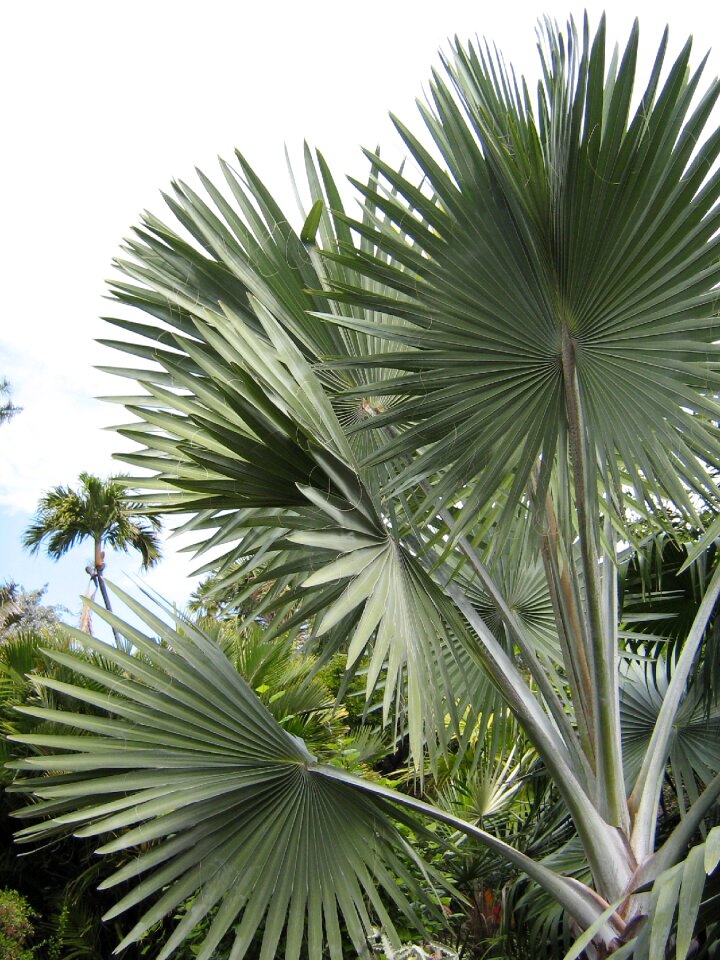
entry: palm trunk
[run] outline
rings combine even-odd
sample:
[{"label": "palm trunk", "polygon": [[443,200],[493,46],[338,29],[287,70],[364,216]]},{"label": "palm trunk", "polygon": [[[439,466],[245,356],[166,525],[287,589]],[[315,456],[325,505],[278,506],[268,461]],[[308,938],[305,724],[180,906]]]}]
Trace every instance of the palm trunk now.
[{"label": "palm trunk", "polygon": [[96,578],[91,574],[89,583],[83,600],[83,604],[81,612],[79,626],[80,630],[92,636],[92,630],[91,609],[88,601],[94,599],[95,591],[97,587]]},{"label": "palm trunk", "polygon": [[[104,567],[105,569],[104,553],[101,540],[97,539],[95,542],[95,580],[100,589],[104,604],[107,610],[112,614],[112,608],[103,575]],[[120,650],[126,651],[126,646],[125,642],[115,627],[111,627],[116,647]]]},{"label": "palm trunk", "polygon": [[[112,613],[112,610],[109,597],[103,577],[99,573],[97,576],[97,582],[100,589],[104,604],[107,610]],[[116,646],[118,649],[125,650],[125,643],[121,636],[115,627],[112,625],[112,630]]]}]

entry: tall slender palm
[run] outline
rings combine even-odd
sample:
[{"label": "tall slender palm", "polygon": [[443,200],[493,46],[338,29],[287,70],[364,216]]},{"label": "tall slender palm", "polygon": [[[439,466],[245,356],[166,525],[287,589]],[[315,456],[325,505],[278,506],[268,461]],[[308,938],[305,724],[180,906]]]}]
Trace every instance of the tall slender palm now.
[{"label": "tall slender palm", "polygon": [[10,421],[17,413],[21,412],[22,408],[18,407],[12,402],[11,395],[11,388],[7,379],[0,376],[0,424]]},{"label": "tall slender palm", "polygon": [[[720,565],[708,570],[704,593],[664,683],[650,687],[632,674],[617,571],[638,519],[681,539],[682,527],[709,525],[708,539],[718,535],[720,448],[718,284],[720,280],[720,130],[702,136],[720,92],[717,80],[698,97],[701,70],[691,71],[689,43],[666,69],[666,34],[644,90],[636,98],[637,23],[622,54],[606,59],[605,19],[596,32],[546,25],[537,98],[489,51],[456,43],[421,110],[431,144],[396,123],[413,163],[397,169],[373,152],[359,219],[348,215],[322,155],[305,155],[311,210],[297,233],[244,158],[222,168],[233,201],[201,175],[209,201],[182,183],[167,200],[183,236],[148,214],[119,264],[116,298],[149,314],[150,324],[117,319],[126,339],[114,344],[141,362],[114,372],[138,380],[143,395],[127,402],[136,422],[122,431],[144,448],[126,459],[155,473],[143,479],[143,503],[153,510],[187,516],[202,548],[225,546],[224,568],[231,583],[270,584],[261,604],[282,630],[301,624],[331,652],[344,650],[351,673],[362,663],[369,697],[378,692],[386,721],[405,727],[418,776],[467,745],[477,719],[501,696],[532,743],[572,820],[585,862],[585,883],[564,875],[562,864],[541,862],[460,817],[318,760],[274,720],[199,631],[169,628],[128,598],[150,634],[127,628],[142,656],[135,666],[111,652],[130,674],[120,689],[108,677],[107,722],[87,727],[73,714],[56,713],[55,721],[99,734],[41,740],[65,753],[28,759],[24,770],[66,771],[59,777],[21,781],[18,788],[45,798],[29,811],[59,815],[22,833],[27,840],[71,824],[84,835],[111,833],[104,850],[133,849],[132,862],[108,879],[107,886],[147,873],[110,915],[157,895],[123,946],[199,892],[159,956],[168,958],[198,920],[213,918],[200,960],[234,927],[236,960],[264,922],[263,958],[273,957],[286,925],[287,956],[321,956],[324,936],[333,959],[342,956],[338,911],[359,953],[371,922],[367,904],[390,930],[382,894],[411,913],[395,878],[410,884],[407,845],[391,818],[430,817],[485,844],[550,893],[584,933],[575,954],[660,957],[677,909],[677,958],[688,952],[705,876],[720,860],[720,830],[687,851],[720,794],[720,762],[700,736],[684,757],[677,744],[684,705],[695,723],[691,677],[720,591]],[[657,835],[657,809],[673,753],[697,796],[667,836]],[[623,731],[622,704],[638,722]]]},{"label": "tall slender palm", "polygon": [[[57,561],[77,544],[86,540],[93,541],[93,563],[85,568],[93,583],[99,588],[106,608],[110,611],[111,607],[104,576],[106,566],[105,553],[107,547],[127,553],[132,550],[141,554],[142,569],[149,569],[159,561],[161,520],[157,516],[147,514],[139,503],[132,499],[127,482],[121,477],[111,477],[105,480],[83,471],[79,477],[79,489],[60,486],[51,489],[41,497],[34,517],[23,536],[23,545],[35,553],[44,545],[49,556]],[[113,627],[116,645],[121,646],[122,642],[117,630]]]}]

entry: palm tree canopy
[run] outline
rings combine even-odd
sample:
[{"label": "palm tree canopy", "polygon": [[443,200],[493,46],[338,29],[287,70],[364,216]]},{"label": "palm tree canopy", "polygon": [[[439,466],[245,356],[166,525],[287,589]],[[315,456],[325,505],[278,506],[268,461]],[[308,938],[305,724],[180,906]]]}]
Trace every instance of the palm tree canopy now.
[{"label": "palm tree canopy", "polygon": [[24,534],[23,545],[36,553],[44,543],[49,557],[59,559],[78,542],[89,538],[96,544],[125,552],[136,549],[142,557],[142,566],[146,569],[156,564],[160,558],[159,532],[161,524],[159,517],[148,515],[138,503],[130,499],[128,484],[122,477],[111,477],[105,480],[83,471],[79,478],[80,484],[78,490],[61,486],[53,488],[41,497],[36,514]]}]

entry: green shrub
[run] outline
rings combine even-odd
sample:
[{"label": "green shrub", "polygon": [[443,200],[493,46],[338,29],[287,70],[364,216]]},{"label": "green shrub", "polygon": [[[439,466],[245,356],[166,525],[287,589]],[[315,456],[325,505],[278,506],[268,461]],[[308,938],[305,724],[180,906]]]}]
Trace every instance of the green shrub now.
[{"label": "green shrub", "polygon": [[31,960],[34,952],[30,949],[26,949],[25,945],[34,933],[34,927],[32,921],[37,915],[25,898],[15,890],[5,889],[0,892],[0,960]]}]

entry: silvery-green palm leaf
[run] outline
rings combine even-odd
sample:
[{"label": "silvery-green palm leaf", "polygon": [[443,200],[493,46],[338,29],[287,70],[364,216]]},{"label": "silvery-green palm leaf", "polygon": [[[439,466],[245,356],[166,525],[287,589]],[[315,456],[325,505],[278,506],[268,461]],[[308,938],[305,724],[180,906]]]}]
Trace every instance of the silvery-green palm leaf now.
[{"label": "silvery-green palm leaf", "polygon": [[[334,252],[353,241],[338,188],[320,151],[314,156],[305,145],[306,188],[312,205],[303,230],[293,230],[290,216],[280,208],[244,156],[237,152],[237,168],[221,160],[221,168],[229,198],[199,170],[203,196],[185,183],[174,183],[172,195],[164,197],[173,215],[195,243],[188,243],[178,232],[148,213],[115,264],[124,278],[111,281],[113,296],[121,304],[139,309],[152,318],[151,323],[139,323],[122,317],[106,318],[135,341],[103,341],[142,359],[158,359],[157,344],[183,350],[172,334],[195,336],[195,319],[211,322],[227,309],[258,333],[263,331],[251,302],[257,300],[276,317],[281,317],[285,329],[310,361],[340,356],[360,356],[392,348],[376,335],[342,329],[318,320],[312,314],[327,308],[327,297],[319,292],[332,279],[360,284],[372,295],[385,289],[381,282],[364,277],[352,268],[319,261],[318,248]],[[361,374],[350,370],[325,373],[324,384],[341,421],[349,427],[373,417],[380,405],[394,405],[395,398],[370,395],[350,399],[342,394],[363,379]],[[374,451],[383,438],[360,434],[352,442],[364,455]],[[138,369],[113,367],[112,371],[145,380]],[[337,314],[358,315],[355,307],[333,306]],[[175,354],[175,361],[192,372],[195,366]],[[369,223],[375,218],[371,204],[363,216]],[[370,243],[362,241],[363,250],[373,252]]]},{"label": "silvery-green palm leaf", "polygon": [[[720,708],[715,701],[708,710],[702,700],[702,692],[697,685],[692,688],[680,707],[675,719],[670,745],[669,762],[681,811],[685,811],[686,797],[693,803],[699,795],[698,784],[706,786],[720,770]],[[631,660],[625,667],[620,701],[626,783],[632,784],[638,773],[672,674],[672,667],[667,670],[661,658],[657,664]]]},{"label": "silvery-green palm leaf", "polygon": [[[137,942],[156,923],[195,897],[158,956],[168,958],[202,919],[210,918],[207,936],[197,956],[208,960],[223,936],[234,930],[231,958],[241,960],[260,925],[264,923],[261,956],[271,960],[285,931],[285,957],[298,958],[305,944],[309,956],[320,957],[325,942],[333,959],[342,957],[339,915],[359,955],[364,955],[374,916],[398,943],[385,904],[392,904],[414,922],[410,901],[430,903],[409,865],[422,866],[388,815],[387,802],[324,774],[302,742],[282,728],[214,643],[184,621],[178,632],[120,593],[155,640],[98,607],[95,613],[114,623],[141,655],[132,656],[79,634],[83,642],[105,652],[109,668],[50,649],[47,655],[94,682],[91,686],[44,677],[36,682],[79,705],[79,709],[22,708],[26,714],[70,730],[65,734],[19,734],[13,738],[39,751],[12,765],[22,773],[12,789],[41,798],[20,813],[27,819],[43,821],[20,831],[19,838],[28,842],[68,830],[85,837],[104,837],[99,853],[133,852],[127,862],[102,883],[105,889],[132,880],[131,888],[107,914],[110,919],[141,903],[146,909],[117,950]],[[96,714],[81,713],[84,704],[94,707]]]},{"label": "silvery-green palm leaf", "polygon": [[286,731],[303,740],[312,752],[327,747],[328,743],[341,736],[344,729],[345,710],[336,703],[336,697],[318,675],[315,658],[295,648],[292,635],[285,634],[269,640],[266,627],[253,621],[241,630],[235,619],[220,623],[205,619],[196,624],[208,637],[216,643],[229,661]]},{"label": "silvery-green palm leaf", "polygon": [[137,374],[148,393],[127,405],[140,421],[120,430],[145,446],[139,453],[125,455],[128,462],[154,470],[156,475],[136,480],[152,510],[195,514],[190,526],[204,533],[198,549],[227,548],[222,564],[236,580],[250,577],[249,589],[270,580],[273,584],[254,614],[272,612],[284,631],[304,623],[321,637],[336,630],[351,669],[368,652],[367,694],[369,698],[384,670],[384,718],[389,721],[401,700],[406,704],[411,747],[418,766],[424,746],[445,748],[447,721],[479,692],[458,669],[453,685],[449,671],[458,658],[451,637],[468,639],[461,622],[449,628],[447,602],[410,547],[402,515],[384,510],[374,472],[362,470],[321,381],[290,334],[291,320],[283,311],[284,326],[258,300],[251,299],[253,324],[225,305],[211,321],[195,315],[192,335],[172,334],[174,350],[154,349],[155,368]]},{"label": "silvery-green palm leaf", "polygon": [[[405,455],[413,460],[387,484],[394,491],[416,484],[418,475],[435,479],[426,505],[453,501],[464,486],[465,523],[478,507],[490,502],[509,471],[515,478],[511,502],[528,493],[532,472],[540,463],[540,489],[548,483],[551,466],[574,460],[576,485],[593,499],[597,463],[600,482],[621,500],[629,484],[637,501],[655,510],[668,498],[690,517],[696,513],[691,492],[717,509],[718,493],[711,469],[720,466],[717,393],[720,176],[712,170],[720,149],[720,134],[701,139],[720,89],[716,80],[699,96],[701,70],[689,71],[690,43],[670,67],[664,66],[668,35],[663,38],[646,88],[636,93],[637,23],[621,56],[606,62],[604,17],[593,39],[586,20],[580,35],[572,20],[564,36],[549,22],[541,46],[543,72],[536,99],[493,52],[457,43],[445,64],[447,78],[433,75],[429,105],[420,107],[431,140],[427,144],[398,120],[396,126],[419,174],[416,180],[373,155],[378,180],[358,187],[385,220],[352,225],[376,250],[347,253],[341,263],[384,281],[390,293],[370,298],[358,285],[335,283],[337,300],[384,313],[384,324],[327,315],[328,320],[385,337],[399,352],[337,362],[336,368],[396,370],[396,377],[382,380],[382,392],[406,400],[358,427],[370,431],[401,425],[368,462]],[[373,389],[371,376],[352,395]]]}]

